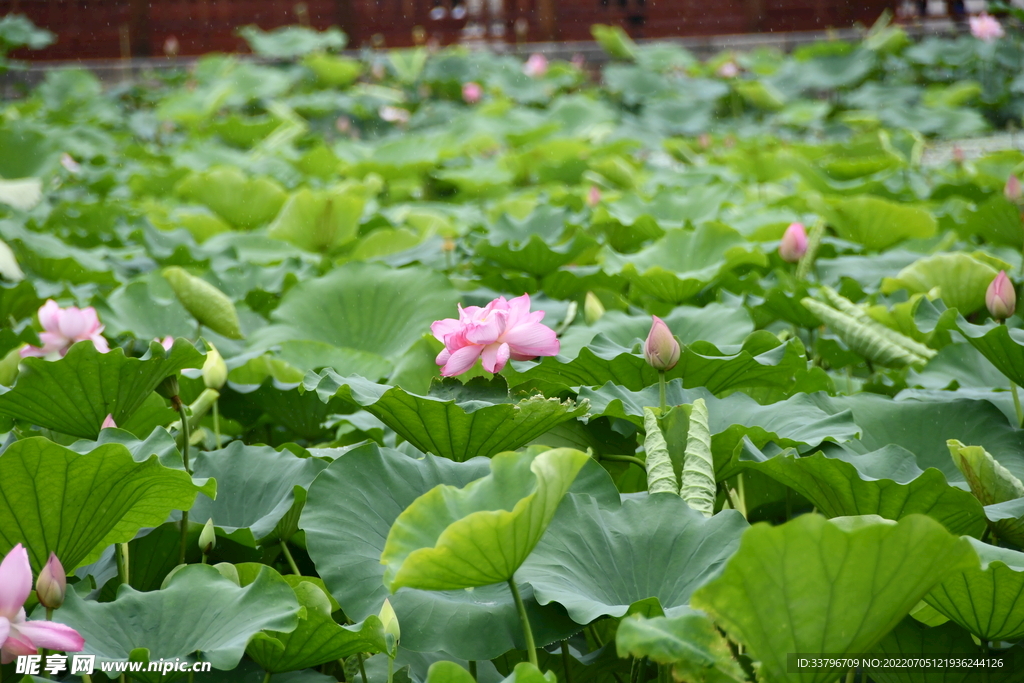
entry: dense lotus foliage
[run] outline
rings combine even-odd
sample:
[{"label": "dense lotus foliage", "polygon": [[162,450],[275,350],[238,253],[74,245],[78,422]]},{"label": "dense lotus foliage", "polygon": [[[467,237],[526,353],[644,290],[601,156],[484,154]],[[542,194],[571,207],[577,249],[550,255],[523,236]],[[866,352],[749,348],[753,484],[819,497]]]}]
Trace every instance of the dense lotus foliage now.
[{"label": "dense lotus foliage", "polygon": [[[16,655],[79,646],[97,662],[208,661],[209,674],[132,672],[135,681],[246,681],[609,682],[1019,681],[1024,665],[1024,434],[1017,386],[1024,384],[1024,328],[1015,299],[1022,268],[1021,151],[936,155],[931,141],[1000,130],[1024,115],[1023,44],[1014,31],[915,41],[883,21],[859,41],[804,45],[789,56],[763,49],[700,60],[671,43],[637,46],[609,28],[594,29],[610,58],[604,66],[445,48],[338,55],[339,35],[298,29],[246,33],[261,61],[211,54],[186,70],[163,70],[105,86],[86,70],[57,70],[0,108],[0,554],[0,674],[14,681]],[[956,672],[836,665],[794,672],[788,654],[997,657],[999,667]]]}]

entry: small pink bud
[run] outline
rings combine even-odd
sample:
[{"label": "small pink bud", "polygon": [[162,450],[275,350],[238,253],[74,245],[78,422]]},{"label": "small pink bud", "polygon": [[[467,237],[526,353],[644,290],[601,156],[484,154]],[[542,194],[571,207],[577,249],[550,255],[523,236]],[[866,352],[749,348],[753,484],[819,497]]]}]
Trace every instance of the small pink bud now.
[{"label": "small pink bud", "polygon": [[535,78],[544,76],[548,69],[548,60],[543,54],[537,53],[533,53],[524,64],[524,73],[528,76]]},{"label": "small pink bud", "polygon": [[799,261],[807,251],[808,245],[807,233],[803,224],[798,222],[794,222],[788,227],[783,236],[779,246],[779,254],[782,259],[791,263],[795,263]]},{"label": "small pink bud", "polygon": [[112,416],[112,414],[108,414],[101,425],[101,429],[118,428]]},{"label": "small pink bud", "polygon": [[1003,320],[1013,315],[1016,303],[1016,293],[1013,284],[1004,271],[1000,271],[988,287],[986,294],[986,305],[992,317],[998,320]]},{"label": "small pink bud", "polygon": [[1024,193],[1020,179],[1015,175],[1010,175],[1004,188],[1004,195],[1011,201],[1018,202]]},{"label": "small pink bud", "polygon": [[166,336],[162,339],[156,338],[153,340],[159,342],[165,351],[169,351],[172,347],[175,339],[171,336]]},{"label": "small pink bud", "polygon": [[681,351],[679,343],[663,320],[656,316],[652,316],[652,326],[644,346],[644,356],[649,365],[662,372],[670,370],[678,363]]},{"label": "small pink bud", "polygon": [[955,164],[960,165],[964,163],[965,159],[965,154],[962,148],[958,145],[954,145],[952,152],[952,157]]},{"label": "small pink bud", "polygon": [[66,593],[66,574],[60,562],[55,554],[51,552],[49,559],[42,569],[36,581],[36,593],[40,604],[49,609],[56,609],[62,606]]},{"label": "small pink bud", "polygon": [[594,186],[591,186],[588,192],[586,200],[587,205],[592,208],[596,207],[600,203],[601,199],[601,193],[598,187]]},{"label": "small pink bud", "polygon": [[469,104],[474,104],[480,101],[483,94],[483,90],[479,84],[474,82],[465,82],[462,87],[462,93],[464,101]]}]

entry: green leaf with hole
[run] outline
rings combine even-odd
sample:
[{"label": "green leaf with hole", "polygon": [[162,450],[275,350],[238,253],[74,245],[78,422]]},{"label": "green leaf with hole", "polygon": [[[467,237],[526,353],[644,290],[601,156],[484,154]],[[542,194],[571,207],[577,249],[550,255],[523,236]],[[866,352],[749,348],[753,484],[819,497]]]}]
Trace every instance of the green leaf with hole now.
[{"label": "green leaf with hole", "polygon": [[543,604],[556,602],[564,606],[577,623],[586,624],[603,616],[620,617],[635,610],[638,602],[653,602],[652,613],[677,615],[689,601],[691,594],[700,586],[719,575],[725,563],[738,547],[740,537],[749,526],[737,511],[725,511],[709,519],[692,509],[678,495],[650,495],[603,504],[589,496],[570,494],[559,509],[547,533],[516,575],[518,580],[533,587],[535,598]]},{"label": "green leaf with hole", "polygon": [[450,379],[435,387],[436,395],[420,396],[396,387],[376,384],[359,377],[341,377],[329,369],[318,375],[309,375],[305,384],[307,391],[315,390],[325,402],[336,397],[370,412],[420,450],[459,461],[478,456],[488,457],[529,443],[560,423],[580,417],[587,412],[588,404],[534,396],[514,402],[501,379],[489,384],[479,379],[466,384]]},{"label": "green leaf with hole", "polygon": [[161,466],[155,454],[143,462],[135,461],[128,449],[119,444],[102,445],[83,456],[38,436],[14,442],[0,457],[0,552],[5,554],[18,543],[25,545],[36,571],[44,565],[50,553],[55,551],[67,571],[95,560],[108,545],[130,541],[141,528],[160,526],[172,510],[190,509],[197,493],[216,496],[216,481],[194,481],[187,473]]},{"label": "green leaf with hole", "polygon": [[381,559],[385,567],[384,585],[393,592],[403,587],[431,590],[449,590],[481,586],[509,581],[539,541],[576,476],[590,458],[584,453],[571,449],[553,449],[539,453],[501,453],[491,458],[491,474],[462,488],[441,484],[416,500],[397,518],[389,533]]},{"label": "green leaf with hole", "polygon": [[974,539],[970,540],[981,561],[981,565],[953,574],[928,594],[924,599],[928,604],[981,639],[987,641],[1015,641],[1024,637],[1024,553],[993,546]]},{"label": "green leaf with hole", "polygon": [[151,343],[149,352],[142,359],[127,357],[122,349],[116,347],[107,353],[99,353],[91,343],[78,343],[72,346],[64,358],[54,361],[32,358],[24,359],[17,381],[12,388],[0,387],[0,413],[36,425],[81,438],[94,439],[98,436],[102,423],[109,413],[118,424],[125,424],[166,376],[176,375],[181,369],[201,367],[204,357],[186,340],[178,338],[168,352],[158,343]]},{"label": "green leaf with hole", "polygon": [[659,664],[670,666],[675,680],[696,683],[743,683],[748,680],[743,670],[734,657],[727,641],[716,629],[712,621],[702,614],[691,612],[670,618],[662,616],[650,618],[637,614],[622,620],[616,633],[616,646],[620,657],[646,657]]},{"label": "green leaf with hole", "polygon": [[699,589],[690,600],[693,607],[707,611],[730,636],[748,646],[751,657],[760,660],[760,675],[769,680],[808,683],[833,682],[840,670],[826,668],[789,674],[786,653],[866,653],[936,586],[956,572],[976,567],[979,559],[968,541],[952,535],[932,518],[914,514],[894,523],[875,516],[845,517],[830,521],[809,513],[778,527],[756,524],[743,535],[738,552],[727,563],[723,575]]},{"label": "green leaf with hole", "polygon": [[[300,605],[293,590],[272,568],[266,567],[252,584],[242,588],[214,568],[202,565],[189,565],[174,574],[162,590],[139,592],[127,586],[120,587],[113,602],[102,603],[84,600],[74,591],[69,591],[63,607],[55,613],[54,620],[76,629],[86,640],[84,653],[95,655],[98,662],[128,661],[135,650],[145,650],[146,661],[183,659],[196,662],[198,653],[216,669],[231,670],[238,666],[250,639],[263,629],[290,631],[297,627]],[[149,675],[146,681],[159,681],[159,673]]]},{"label": "green leaf with hole", "polygon": [[937,287],[941,297],[947,306],[958,309],[962,314],[969,314],[984,307],[987,287],[998,274],[996,269],[965,252],[938,254],[922,259],[902,269],[895,278],[884,278],[882,284],[882,292],[888,294],[904,289],[911,293],[927,293]]}]

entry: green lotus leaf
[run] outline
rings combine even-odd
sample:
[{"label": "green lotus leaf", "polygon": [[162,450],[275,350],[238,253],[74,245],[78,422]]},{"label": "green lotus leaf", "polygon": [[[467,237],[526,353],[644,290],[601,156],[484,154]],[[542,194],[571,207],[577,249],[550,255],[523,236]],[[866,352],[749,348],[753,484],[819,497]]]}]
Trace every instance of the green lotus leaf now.
[{"label": "green lotus leaf", "polygon": [[927,238],[936,234],[937,226],[935,218],[925,209],[910,205],[901,204],[873,196],[861,196],[824,203],[820,206],[829,222],[841,237],[861,244],[873,251],[881,251],[907,238]]},{"label": "green lotus leaf", "polygon": [[982,446],[967,446],[952,438],[947,443],[954,462],[968,483],[973,494],[984,505],[1002,503],[1024,497],[1024,484],[997,461]]},{"label": "green lotus leaf", "polygon": [[278,183],[266,178],[247,178],[239,168],[221,167],[188,176],[177,185],[177,192],[184,198],[208,207],[226,221],[237,228],[251,229],[266,224],[276,216],[285,202],[287,196]]},{"label": "green lotus leaf", "polygon": [[913,454],[896,445],[891,445],[861,456],[842,451],[829,458],[820,452],[804,458],[787,451],[759,462],[743,462],[745,468],[754,469],[791,488],[815,505],[818,511],[828,518],[861,515],[877,515],[885,519],[898,520],[913,514],[925,514],[941,523],[953,534],[980,537],[987,526],[982,505],[967,492],[950,485],[943,474],[935,468],[920,470]]},{"label": "green lotus leaf", "polygon": [[307,489],[319,472],[326,468],[327,463],[316,458],[297,456],[287,449],[277,451],[270,447],[246,446],[236,440],[223,449],[200,452],[192,461],[193,473],[197,476],[212,478],[217,481],[219,494],[215,501],[203,496],[197,499],[190,513],[193,519],[202,521],[212,519],[216,527],[230,534],[244,529],[250,542],[261,541],[270,536],[296,503],[295,488]]},{"label": "green lotus leaf", "polygon": [[134,650],[145,649],[148,661],[181,659],[195,662],[197,652],[216,669],[231,670],[239,664],[249,640],[261,630],[290,631],[296,628],[300,606],[291,587],[268,566],[252,584],[243,588],[225,577],[214,567],[191,564],[174,574],[163,589],[149,592],[140,592],[122,585],[114,602],[103,603],[87,601],[70,590],[63,607],[55,613],[54,620],[76,629],[86,639],[84,653],[95,655],[98,662],[128,661]]},{"label": "green lotus leaf", "polygon": [[129,542],[141,528],[159,526],[173,510],[189,510],[198,492],[215,497],[217,482],[199,480],[195,483],[187,473],[161,466],[156,455],[138,463],[124,446],[117,444],[101,445],[87,454],[78,454],[39,436],[14,442],[0,457],[0,552],[5,554],[19,542],[27,548],[33,567],[38,571],[46,562],[50,552],[55,552],[67,571],[96,560],[108,544]]},{"label": "green lotus leaf", "polygon": [[501,215],[490,229],[486,240],[482,240],[475,248],[475,254],[505,269],[521,271],[540,278],[567,264],[576,262],[585,251],[596,251],[597,243],[594,238],[567,225],[568,214],[566,210],[542,205],[521,221],[505,213]]},{"label": "green lotus leaf", "polygon": [[0,413],[66,434],[89,439],[95,439],[106,416],[111,414],[116,423],[124,424],[163,380],[185,368],[200,367],[204,357],[185,339],[176,339],[170,351],[166,351],[157,343],[152,343],[146,356],[141,359],[127,357],[122,349],[116,347],[107,353],[99,353],[91,343],[74,344],[63,359],[54,361],[32,358],[26,358],[13,388],[0,387]]},{"label": "green lotus leaf", "polygon": [[299,283],[286,293],[271,315],[272,325],[251,335],[250,346],[255,349],[265,349],[285,341],[304,340],[319,341],[336,347],[360,350],[394,360],[416,343],[436,320],[456,315],[457,294],[446,277],[438,273],[417,268],[393,269],[380,265],[350,263],[335,269],[323,277]]},{"label": "green lotus leaf", "polygon": [[958,571],[977,567],[978,558],[968,541],[953,536],[937,522],[925,516],[912,515],[894,523],[874,516],[848,517],[830,521],[810,513],[775,528],[763,523],[752,527],[742,537],[739,550],[731,557],[721,576],[696,591],[690,605],[708,612],[727,633],[747,646],[752,657],[760,661],[760,675],[769,680],[818,683],[834,680],[840,672],[835,668],[788,673],[786,653],[865,653],[889,631],[931,590]]},{"label": "green lotus leaf", "polygon": [[644,461],[647,479],[647,490],[650,494],[665,493],[680,495],[679,479],[676,474],[666,440],[658,421],[659,415],[651,408],[644,408],[644,445],[645,457]]},{"label": "green lotus leaf", "polygon": [[149,277],[131,282],[116,289],[105,297],[94,299],[93,304],[105,326],[105,332],[110,335],[130,333],[137,339],[147,340],[162,339],[168,336],[188,339],[197,337],[197,326],[195,320],[178,300],[163,278]]},{"label": "green lotus leaf", "polygon": [[302,61],[303,65],[312,70],[321,85],[333,88],[346,88],[354,82],[363,71],[363,65],[360,61],[347,57],[343,57],[318,53],[307,54]]},{"label": "green lotus leaf", "polygon": [[1024,547],[1024,497],[999,503],[986,505],[984,509],[987,518],[994,526],[999,538],[1005,539],[1019,547]]},{"label": "green lotus leaf", "polygon": [[104,247],[85,249],[67,244],[55,235],[30,231],[18,223],[8,220],[0,220],[0,236],[11,248],[21,269],[32,279],[38,278],[55,282],[68,282],[74,284],[95,283],[103,285],[117,285],[117,278],[113,270],[110,251]]},{"label": "green lotus leaf", "polygon": [[318,191],[304,188],[291,195],[267,231],[268,236],[288,242],[308,251],[327,253],[356,238],[366,199],[366,191],[360,186],[350,186],[324,191]]},{"label": "green lotus leaf", "polygon": [[[747,439],[759,449],[772,441],[781,447],[818,446],[826,441],[843,442],[856,438],[861,430],[853,421],[851,413],[824,409],[817,404],[816,397],[801,394],[769,405],[762,405],[739,391],[724,398],[717,398],[704,389],[683,389],[683,380],[676,379],[668,383],[666,390],[667,404],[674,406],[692,403],[700,397],[708,405],[711,448],[719,481],[736,472],[734,459],[743,440]],[[578,396],[591,402],[590,419],[610,417],[628,420],[638,427],[643,427],[643,407],[659,404],[658,388],[651,387],[635,392],[610,383],[598,389],[581,389]]]},{"label": "green lotus leaf", "polygon": [[[569,655],[567,660],[560,651],[550,652],[545,649],[537,649],[539,669],[566,676],[566,680],[579,681],[587,681],[591,683],[615,683],[629,679],[632,660],[618,658],[613,641],[587,654],[581,654],[570,644],[567,648]],[[510,675],[518,664],[529,660],[525,651],[513,650],[491,661],[500,674]],[[483,680],[482,674],[478,680]]]},{"label": "green lotus leaf", "polygon": [[470,672],[465,668],[451,661],[438,661],[431,665],[427,673],[426,683],[474,683],[477,681]]},{"label": "green lotus leaf", "polygon": [[[359,377],[341,377],[329,369],[320,374],[308,376],[305,386],[310,391],[315,390],[325,402],[336,397],[367,410],[420,450],[462,462],[476,456],[489,457],[527,444],[557,425],[585,414],[587,405],[536,396],[513,403],[501,379],[491,385],[481,382],[472,382],[464,386],[458,380],[449,380],[438,386],[438,396],[421,396],[407,392],[401,388],[375,384]],[[453,389],[458,393],[450,394],[445,389]]]},{"label": "green lotus leaf", "polygon": [[[954,329],[963,334],[967,341],[973,346],[1001,372],[1011,381],[1018,385],[1024,382],[1024,330],[994,323],[979,325],[970,323],[952,309],[948,309],[955,317],[951,323],[949,315],[942,315],[938,326]],[[931,305],[924,315],[940,310]]]},{"label": "green lotus leaf", "polygon": [[1017,641],[1024,635],[1024,553],[993,546],[974,539],[969,539],[981,560],[981,566],[968,569],[950,576],[924,598],[928,604],[981,639],[987,641]]},{"label": "green lotus leaf", "polygon": [[727,641],[704,614],[689,612],[672,618],[660,616],[648,619],[638,614],[625,619],[620,624],[616,634],[616,645],[620,656],[647,657],[660,664],[671,666],[675,680],[686,681],[724,683],[744,683],[748,678],[734,657]]},{"label": "green lotus leaf", "polygon": [[668,303],[678,305],[692,298],[724,274],[742,266],[767,266],[767,258],[736,231],[720,223],[704,223],[694,230],[673,230],[648,248],[630,256],[608,255],[604,268],[609,272],[620,271],[640,294]]},{"label": "green lotus leaf", "polygon": [[588,496],[570,494],[555,516],[547,533],[516,575],[517,579],[532,586],[536,599],[542,604],[556,602],[564,606],[576,623],[587,624],[602,616],[620,617],[631,611],[631,605],[654,598],[654,614],[679,614],[696,589],[719,574],[725,562],[735,551],[748,524],[737,511],[726,511],[707,519],[691,508],[677,495],[654,494],[605,505]]},{"label": "green lotus leaf", "polygon": [[[744,387],[788,387],[798,371],[806,368],[803,347],[793,341],[782,342],[774,335],[763,330],[754,332],[744,340],[743,344],[718,347],[708,342],[698,341],[683,347],[679,363],[665,375],[667,379],[681,378],[686,387],[706,387],[713,395]],[[658,372],[645,362],[637,344],[631,348],[617,344],[600,335],[588,346],[583,348],[575,359],[559,355],[535,361],[513,362],[502,371],[512,387],[533,380],[547,382],[566,387],[597,386],[610,382],[620,385],[634,392],[658,383]]]},{"label": "green lotus leaf", "polygon": [[430,590],[455,590],[509,581],[537,544],[555,513],[562,498],[589,457],[584,453],[570,449],[553,449],[539,454],[505,452],[492,457],[490,475],[463,487],[440,485],[425,493],[402,512],[391,527],[381,559],[385,565],[384,584],[392,593],[402,587]]},{"label": "green lotus leaf", "polygon": [[699,511],[706,517],[711,517],[713,513],[717,490],[708,420],[708,412],[705,400],[700,397],[693,402],[689,418],[687,437],[681,476],[680,496],[692,508]]},{"label": "green lotus leaf", "polygon": [[968,214],[963,226],[963,231],[967,234],[978,234],[988,242],[1011,247],[1019,251],[1024,243],[1024,227],[1022,223],[1021,210],[1019,206],[1005,198],[1002,194],[997,194],[979,203],[975,211]]},{"label": "green lotus leaf", "polygon": [[[468,660],[486,660],[525,646],[519,618],[508,586],[501,584],[467,590],[431,591],[403,589],[391,596],[383,584],[384,566],[379,562],[391,527],[400,514],[420,496],[440,484],[463,486],[488,474],[490,461],[480,457],[461,464],[431,455],[416,460],[401,452],[370,445],[358,448],[336,459],[313,483],[299,525],[305,532],[307,549],[322,578],[349,618],[358,621],[378,613],[385,598],[390,599],[402,628],[402,647],[419,652],[443,651]],[[538,606],[528,585],[521,590],[538,644],[542,646],[566,637],[580,629],[558,605]],[[596,462],[587,462],[571,490],[591,494],[607,505],[618,500],[618,492],[605,470]],[[346,491],[359,491],[359,495],[338,495]],[[445,623],[445,629],[433,628],[435,623]]]},{"label": "green lotus leaf", "polygon": [[895,278],[885,278],[882,283],[882,292],[888,294],[905,288],[910,293],[928,293],[938,286],[940,295],[948,307],[957,309],[966,315],[985,307],[985,291],[998,273],[996,269],[966,253],[944,253],[924,258],[901,270]]}]

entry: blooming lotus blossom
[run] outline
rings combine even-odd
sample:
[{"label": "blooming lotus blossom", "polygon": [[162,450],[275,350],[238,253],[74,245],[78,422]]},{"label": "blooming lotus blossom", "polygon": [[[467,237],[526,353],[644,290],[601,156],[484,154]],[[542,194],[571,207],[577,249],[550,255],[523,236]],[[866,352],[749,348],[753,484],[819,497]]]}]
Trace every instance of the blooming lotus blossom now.
[{"label": "blooming lotus blossom", "polygon": [[644,354],[646,362],[661,373],[670,370],[678,363],[681,352],[681,347],[664,321],[656,316],[652,316],[652,326],[644,345]]},{"label": "blooming lotus blossom", "polygon": [[970,31],[974,37],[985,42],[992,42],[1004,36],[1005,32],[998,20],[984,12],[979,15],[969,18]]},{"label": "blooming lotus blossom", "polygon": [[534,78],[544,76],[548,69],[548,60],[543,54],[537,53],[533,53],[524,64],[523,70],[526,75]]},{"label": "blooming lotus blossom", "polygon": [[42,347],[24,346],[20,353],[22,357],[42,357],[52,361],[64,356],[73,344],[80,341],[91,341],[97,350],[103,354],[109,351],[108,341],[102,336],[104,326],[100,324],[95,309],[91,307],[80,309],[72,306],[62,310],[54,300],[49,300],[38,310],[38,319],[44,330],[39,336],[43,343]]},{"label": "blooming lotus blossom", "polygon": [[118,427],[112,416],[112,414],[108,414],[105,418],[101,426],[101,429],[116,428]]},{"label": "blooming lotus blossom", "polygon": [[481,357],[485,371],[498,373],[510,359],[526,360],[541,356],[552,356],[558,353],[560,346],[554,331],[540,322],[545,315],[543,311],[530,312],[530,296],[525,294],[510,300],[500,297],[482,308],[477,306],[459,307],[459,319],[446,319],[434,322],[431,327],[432,334],[446,346],[436,358],[436,363],[442,366],[442,376],[456,376],[469,370]]},{"label": "blooming lotus blossom", "polygon": [[992,317],[998,320],[1003,320],[1014,314],[1016,301],[1016,294],[1014,286],[1004,271],[1000,271],[996,278],[990,283],[986,293],[986,305]]},{"label": "blooming lotus blossom", "polygon": [[13,661],[17,656],[38,654],[39,648],[68,652],[78,652],[84,648],[84,640],[78,632],[66,625],[45,621],[27,621],[24,605],[32,589],[32,573],[27,552],[19,543],[11,550],[0,564],[0,663],[7,664]]},{"label": "blooming lotus blossom", "polygon": [[807,251],[808,245],[808,240],[806,230],[802,223],[796,222],[790,225],[785,232],[779,246],[779,253],[782,259],[791,263],[795,263],[799,261]]},{"label": "blooming lotus blossom", "polygon": [[483,93],[483,89],[478,83],[472,82],[465,82],[462,87],[462,95],[465,102],[469,104],[475,104],[481,100]]}]

